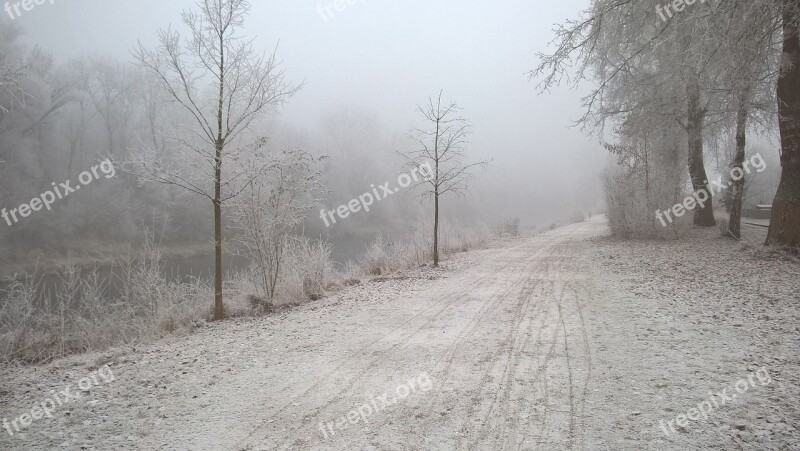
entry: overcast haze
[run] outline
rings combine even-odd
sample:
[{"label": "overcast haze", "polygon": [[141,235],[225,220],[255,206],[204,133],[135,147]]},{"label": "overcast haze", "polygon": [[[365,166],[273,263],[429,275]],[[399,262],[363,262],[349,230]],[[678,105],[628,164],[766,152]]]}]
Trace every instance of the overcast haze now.
[{"label": "overcast haze", "polygon": [[[554,25],[588,7],[588,2],[574,0],[553,2],[505,1],[499,7],[480,1],[359,1],[337,13],[332,3],[304,0],[253,1],[252,14],[246,23],[247,36],[256,36],[255,45],[268,53],[279,41],[278,56],[291,81],[306,83],[303,89],[285,105],[281,119],[300,129],[314,130],[323,115],[335,114],[345,107],[361,109],[374,116],[389,133],[404,134],[418,121],[416,106],[443,89],[446,98],[457,101],[474,127],[470,150],[492,160],[492,165],[473,190],[482,220],[491,222],[487,215],[519,215],[528,223],[537,224],[599,206],[599,173],[608,157],[596,139],[570,126],[581,115],[580,92],[562,87],[540,96],[526,75],[537,63],[536,53],[547,49]],[[140,39],[147,47],[156,44],[156,30],[170,26],[184,33],[180,12],[193,6],[193,1],[56,0],[53,6],[36,8],[16,20],[26,29],[25,40],[53,53],[57,60],[100,52],[128,61],[130,51]],[[324,21],[317,8],[330,5],[333,16]],[[569,187],[553,197],[555,185]],[[505,196],[511,192],[524,196]]]},{"label": "overcast haze", "polygon": [[0,450],[20,450],[499,450],[800,450],[800,0],[565,0],[0,0]]}]

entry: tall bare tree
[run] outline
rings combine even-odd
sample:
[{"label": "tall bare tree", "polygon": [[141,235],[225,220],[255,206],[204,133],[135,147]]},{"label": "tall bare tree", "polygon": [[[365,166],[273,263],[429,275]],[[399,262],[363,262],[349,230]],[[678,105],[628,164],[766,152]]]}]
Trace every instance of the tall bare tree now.
[{"label": "tall bare tree", "polygon": [[274,51],[269,57],[255,53],[250,40],[246,40],[240,35],[251,6],[247,0],[199,0],[196,11],[184,11],[183,20],[191,35],[184,41],[178,32],[168,29],[159,31],[159,45],[154,49],[147,49],[140,43],[133,53],[138,62],[156,76],[172,99],[179,104],[192,120],[193,126],[175,133],[171,138],[179,143],[185,155],[163,160],[154,152],[145,152],[133,161],[142,180],[176,185],[210,200],[214,208],[215,282],[214,318],[221,319],[224,315],[222,284],[222,256],[223,252],[222,213],[223,204],[238,195],[253,180],[246,178],[244,171],[234,166],[231,176],[223,178],[225,162],[235,163],[243,152],[261,149],[257,137],[252,146],[242,144],[243,140],[254,138],[244,133],[258,119],[293,95],[299,89],[284,82],[284,74],[277,68]]},{"label": "tall bare tree", "polygon": [[[762,98],[764,90],[773,87],[774,74],[770,74],[771,53],[776,50],[772,37],[783,5],[785,43],[783,87],[778,86],[778,95],[786,114],[782,114],[783,154],[787,155],[786,147],[797,147],[797,116],[800,94],[791,94],[798,91],[797,52],[797,0],[759,0],[752,2],[699,2],[676,13],[658,17],[654,5],[660,9],[661,2],[639,1],[594,0],[580,21],[571,21],[557,29],[556,48],[552,54],[544,55],[538,68],[530,74],[541,78],[541,86],[545,89],[556,84],[566,75],[593,79],[597,85],[583,101],[588,113],[581,121],[595,127],[613,119],[644,124],[648,120],[636,119],[644,113],[660,119],[677,121],[686,131],[688,150],[688,167],[693,189],[709,191],[704,159],[704,141],[719,130],[709,130],[708,122],[719,122],[718,115],[733,115],[739,127],[739,148],[744,151],[747,130],[757,108],[762,108],[753,101]],[[795,207],[800,184],[797,176],[787,175],[783,200],[777,202],[776,214],[795,224],[800,210]],[[706,226],[714,225],[713,205],[710,199],[695,210],[695,225]],[[785,174],[796,174],[798,164],[784,163]],[[735,159],[734,167],[740,167],[744,153]],[[773,225],[772,236],[785,227]],[[642,90],[643,86],[654,86],[658,89]],[[742,187],[738,185],[733,189],[740,193]]]},{"label": "tall bare tree", "polygon": [[800,248],[800,30],[800,0],[781,0],[783,40],[780,70],[777,87],[777,93],[781,142],[781,155],[782,175],[778,190],[774,200],[771,221],[766,243]]},{"label": "tall bare tree", "polygon": [[[715,94],[714,81],[723,56],[718,50],[722,44],[719,36],[725,24],[714,9],[719,5],[697,5],[670,16],[668,20],[660,21],[652,1],[620,2],[613,0],[595,0],[581,21],[573,21],[557,29],[556,50],[550,55],[541,54],[540,66],[530,74],[534,77],[541,77],[541,87],[545,89],[559,82],[572,62],[578,62],[576,79],[593,78],[597,87],[583,100],[587,112],[581,123],[602,130],[607,121],[624,121],[630,133],[632,123],[644,130],[650,129],[654,121],[679,124],[685,133],[688,172],[694,192],[710,192],[704,156],[708,114],[716,109],[719,96]],[[694,225],[709,227],[716,223],[713,213],[713,199],[709,196],[705,202],[694,209]]]},{"label": "tall bare tree", "polygon": [[130,67],[103,56],[95,56],[87,59],[85,63],[87,71],[81,87],[102,120],[107,137],[107,144],[111,155],[117,156],[121,154],[120,159],[124,159],[124,153],[128,148],[124,132],[124,125],[130,123],[135,105],[134,101],[141,98],[138,81],[135,77],[136,73],[135,68]]},{"label": "tall bare tree", "polygon": [[456,103],[443,104],[441,90],[437,99],[430,98],[427,105],[418,107],[418,111],[423,116],[426,126],[413,130],[412,137],[416,144],[416,149],[404,155],[411,170],[427,164],[432,165],[432,172],[426,179],[418,181],[415,186],[424,186],[421,196],[433,198],[434,207],[433,266],[438,267],[440,259],[439,249],[440,215],[440,197],[448,193],[464,196],[468,193],[469,183],[473,176],[470,170],[478,166],[485,167],[489,162],[485,160],[472,163],[465,163],[465,148],[471,127],[468,121],[459,115],[460,109]]},{"label": "tall bare tree", "polygon": [[8,113],[17,106],[24,105],[28,95],[25,91],[23,79],[28,75],[28,67],[21,50],[17,42],[22,34],[21,27],[4,20],[0,22],[0,36],[2,44],[0,44],[0,121]]},{"label": "tall bare tree", "polygon": [[720,122],[730,130],[729,123],[734,122],[735,150],[732,157],[725,151],[729,164],[722,171],[738,175],[731,180],[730,191],[726,197],[729,201],[730,213],[727,232],[729,237],[741,239],[741,221],[746,183],[744,166],[748,130],[769,132],[775,127],[776,110],[774,98],[778,61],[775,40],[778,28],[773,11],[760,5],[754,5],[748,2],[731,2],[720,9],[720,18],[724,26],[719,27],[723,32],[718,35],[722,45],[719,49],[722,62],[718,69],[716,93],[724,98],[718,115],[722,117]]}]

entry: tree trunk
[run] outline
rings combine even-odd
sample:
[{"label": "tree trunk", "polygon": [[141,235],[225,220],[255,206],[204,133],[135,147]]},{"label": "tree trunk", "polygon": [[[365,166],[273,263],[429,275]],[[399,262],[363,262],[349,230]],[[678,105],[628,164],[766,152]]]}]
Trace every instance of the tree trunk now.
[{"label": "tree trunk", "polygon": [[782,176],[773,205],[771,220],[766,244],[788,246],[796,248],[800,247],[800,39],[796,22],[800,5],[800,0],[783,0],[783,32],[784,38],[780,72],[777,88],[777,94],[781,140],[781,154]]},{"label": "tree trunk", "polygon": [[710,227],[716,225],[713,210],[713,200],[711,196],[711,191],[708,187],[708,179],[704,165],[703,136],[705,111],[700,104],[700,90],[697,82],[691,82],[687,88],[688,110],[687,132],[688,136],[688,166],[694,193],[703,190],[709,194],[708,199],[702,207],[698,205],[694,212],[694,226]]},{"label": "tree trunk", "polygon": [[220,33],[219,42],[220,55],[219,70],[219,91],[217,117],[217,139],[215,145],[215,187],[214,204],[215,226],[215,301],[214,316],[215,320],[220,320],[224,318],[224,310],[222,286],[223,281],[222,278],[223,269],[222,254],[222,202],[221,190],[222,178],[222,155],[225,145],[225,141],[223,137],[224,97],[225,67],[224,38]]},{"label": "tree trunk", "polygon": [[215,292],[214,315],[214,320],[220,320],[224,318],[224,312],[222,286],[222,253],[223,249],[222,244],[222,220],[221,197],[221,148],[218,144],[217,149],[217,156],[215,170],[215,188],[214,209],[215,233],[215,267],[214,288]]},{"label": "tree trunk", "polygon": [[743,165],[745,157],[746,137],[746,131],[748,115],[748,103],[749,91],[747,89],[741,94],[737,116],[736,137],[736,153],[734,161],[733,170],[738,172],[742,176],[737,180],[733,180],[732,191],[732,206],[728,226],[728,232],[730,236],[736,239],[741,239],[741,218],[744,188],[745,181],[744,176]]},{"label": "tree trunk", "polygon": [[[433,253],[433,267],[439,267],[439,198],[440,180],[439,165],[441,156],[439,152],[440,129],[443,116],[440,115],[441,109],[437,108],[436,130],[435,134],[434,153],[435,176],[434,195],[435,206],[434,207],[434,230]],[[441,106],[441,93],[440,91],[439,106]]]},{"label": "tree trunk", "polygon": [[433,266],[438,268],[439,264],[439,196],[438,192],[434,194],[435,200],[435,205],[434,210],[435,214],[434,221],[434,229],[433,252]]}]

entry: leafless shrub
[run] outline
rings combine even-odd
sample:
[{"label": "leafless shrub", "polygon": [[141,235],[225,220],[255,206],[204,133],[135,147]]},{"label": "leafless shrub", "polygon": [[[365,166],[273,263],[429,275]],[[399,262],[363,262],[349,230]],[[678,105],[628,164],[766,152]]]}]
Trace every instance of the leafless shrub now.
[{"label": "leafless shrub", "polygon": [[484,226],[473,228],[459,228],[445,227],[442,235],[443,249],[446,254],[449,253],[467,252],[473,249],[485,247],[492,237],[491,231]]},{"label": "leafless shrub", "polygon": [[717,224],[719,228],[720,234],[723,237],[729,237],[731,236],[729,231],[728,230],[728,225],[729,223],[727,218],[720,218],[717,220]]},{"label": "leafless shrub", "polygon": [[321,241],[313,241],[303,238],[294,241],[290,248],[286,266],[286,288],[285,292],[289,301],[298,302],[309,300],[317,300],[325,296],[325,289],[332,276],[333,272],[331,259],[332,245]]},{"label": "leafless shrub", "polygon": [[385,274],[397,268],[392,253],[392,248],[394,244],[390,242],[383,236],[378,236],[374,241],[367,246],[362,257],[362,266],[366,275],[377,276]]},{"label": "leafless shrub", "polygon": [[609,224],[613,235],[626,239],[639,238],[674,237],[682,235],[686,230],[685,217],[664,227],[656,218],[655,211],[670,208],[679,201],[683,199],[668,180],[646,180],[637,173],[628,172],[618,167],[606,172],[604,179],[604,186]]},{"label": "leafless shrub", "polygon": [[520,219],[517,217],[513,217],[511,218],[506,218],[502,219],[497,229],[498,236],[503,237],[509,236],[511,237],[515,237],[519,236],[519,231]]},{"label": "leafless shrub", "polygon": [[248,303],[251,308],[254,311],[258,313],[268,313],[274,310],[274,306],[272,301],[253,295],[248,295],[247,298]]},{"label": "leafless shrub", "polygon": [[251,263],[252,280],[256,286],[256,295],[273,302],[281,289],[280,285],[286,278],[283,273],[286,268],[285,261],[293,246],[308,249],[308,243],[294,236],[295,231],[318,200],[314,196],[324,190],[319,181],[322,173],[314,167],[322,161],[301,150],[289,149],[277,153],[258,156],[264,162],[257,166],[263,172],[249,177],[252,181],[239,198],[233,202],[231,212],[233,221],[238,231],[235,239],[241,246],[245,255]]},{"label": "leafless shrub", "polygon": [[568,219],[568,223],[570,224],[581,223],[585,221],[586,219],[585,215],[581,212],[574,212]]},{"label": "leafless shrub", "polygon": [[[361,268],[364,274],[371,276],[382,276],[393,272],[420,267],[428,263],[433,255],[433,244],[429,234],[425,233],[427,226],[426,221],[420,221],[415,232],[398,241],[391,241],[381,236],[367,246],[361,260]],[[485,226],[470,229],[450,227],[444,225],[442,229],[440,240],[440,248],[443,254],[449,254],[468,251],[477,248],[485,247],[494,234]]]},{"label": "leafless shrub", "polygon": [[183,329],[192,329],[206,320],[203,307],[214,294],[209,285],[197,279],[182,283],[167,281],[161,274],[161,253],[149,234],[142,255],[127,258],[113,273],[119,284],[119,296],[112,297],[97,270],[82,273],[75,265],[67,265],[61,268],[54,283],[47,290],[41,277],[32,276],[25,280],[12,283],[0,301],[0,361],[40,362],[144,339],[148,339]]}]

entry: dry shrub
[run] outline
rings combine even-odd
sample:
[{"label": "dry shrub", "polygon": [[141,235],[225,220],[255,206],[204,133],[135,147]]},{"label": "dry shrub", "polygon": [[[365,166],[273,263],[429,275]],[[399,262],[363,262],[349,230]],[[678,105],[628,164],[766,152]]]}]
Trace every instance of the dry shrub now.
[{"label": "dry shrub", "polygon": [[116,345],[154,338],[183,329],[192,329],[206,320],[206,307],[213,298],[213,290],[205,283],[197,279],[182,283],[168,281],[163,277],[160,250],[153,244],[152,236],[148,236],[145,252],[136,258],[130,257],[112,273],[119,290],[119,296],[110,296],[107,282],[103,282],[97,270],[82,272],[74,264],[62,267],[55,282],[45,287],[41,277],[31,276],[25,280],[14,282],[2,295],[0,310],[0,361],[41,362],[79,353],[104,349]]},{"label": "dry shrub", "polygon": [[665,178],[652,180],[646,183],[643,176],[637,173],[629,173],[616,167],[606,173],[604,177],[604,186],[609,224],[612,234],[623,239],[642,238],[676,238],[685,234],[688,228],[687,219],[690,219],[691,213],[664,227],[654,214],[658,210],[667,210],[677,203],[683,201],[684,197],[680,190],[676,188],[674,183]]},{"label": "dry shrub", "polygon": [[259,314],[268,313],[281,306],[297,304],[309,300],[318,300],[326,294],[327,288],[335,286],[333,264],[331,259],[332,245],[321,241],[312,241],[305,238],[289,237],[286,242],[285,251],[281,260],[274,286],[274,296],[270,296],[263,281],[265,276],[261,265],[251,263],[247,269],[231,277],[231,299],[244,299],[250,314]]},{"label": "dry shrub", "polygon": [[331,259],[332,245],[321,241],[311,241],[305,238],[301,238],[294,241],[288,250],[283,278],[285,283],[282,291],[287,302],[294,303],[310,300],[317,300],[323,297],[333,274],[333,268]]},{"label": "dry shrub", "polygon": [[[398,271],[415,268],[432,263],[432,226],[424,221],[419,221],[416,230],[400,241],[391,241],[381,236],[367,246],[360,263],[362,273],[368,276],[381,276]],[[440,232],[440,253],[443,257],[448,254],[468,251],[477,248],[485,247],[494,235],[486,226],[468,229],[464,228],[456,228],[443,225]]]},{"label": "dry shrub", "polygon": [[717,224],[719,228],[721,238],[722,237],[727,237],[731,236],[730,232],[728,230],[728,226],[729,224],[728,219],[723,217],[717,220]]},{"label": "dry shrub", "polygon": [[247,301],[249,306],[254,313],[261,314],[269,313],[273,311],[275,307],[272,301],[252,294],[246,296]]},{"label": "dry shrub", "polygon": [[445,227],[442,233],[442,250],[444,254],[449,254],[469,251],[473,249],[486,247],[493,235],[489,229],[485,226],[481,226],[476,228],[459,228]]},{"label": "dry shrub", "polygon": [[516,217],[506,218],[502,219],[500,223],[497,227],[497,235],[500,237],[515,237],[519,236],[520,218]]},{"label": "dry shrub", "polygon": [[568,224],[573,224],[585,222],[586,218],[584,214],[580,212],[574,212],[568,219]]},{"label": "dry shrub", "polygon": [[362,257],[362,266],[365,274],[372,276],[379,276],[388,273],[395,269],[398,269],[392,252],[395,248],[395,245],[382,236],[378,236],[375,240],[367,246]]}]

